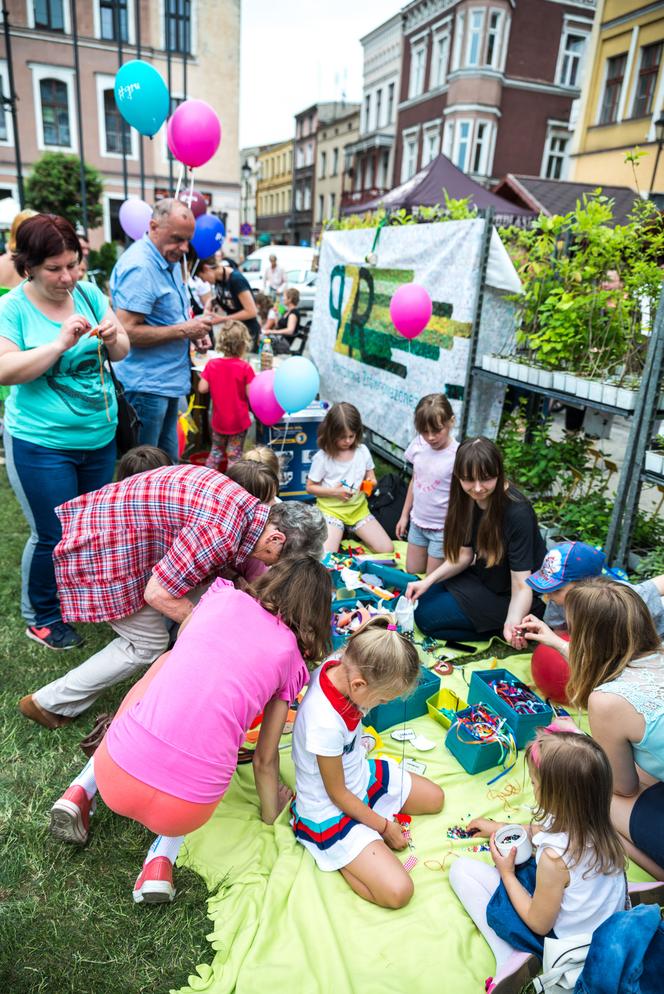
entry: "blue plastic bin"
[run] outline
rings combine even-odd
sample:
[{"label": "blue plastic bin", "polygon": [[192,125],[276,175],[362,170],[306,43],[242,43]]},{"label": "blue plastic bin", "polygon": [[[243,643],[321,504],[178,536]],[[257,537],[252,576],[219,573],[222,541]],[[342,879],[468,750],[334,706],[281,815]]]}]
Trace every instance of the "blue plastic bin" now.
[{"label": "blue plastic bin", "polygon": [[[456,720],[451,724],[446,736],[445,741],[447,748],[469,774],[476,774],[500,765],[504,757],[504,751],[499,742],[489,742],[483,743],[473,739],[464,726]],[[471,715],[472,709],[467,708],[457,713],[457,717]],[[487,706],[487,711],[494,713],[491,708]]]},{"label": "blue plastic bin", "polygon": [[516,712],[489,686],[488,681],[499,680],[514,681],[520,679],[506,669],[495,669],[484,671],[473,671],[471,678],[468,700],[469,704],[486,704],[496,713],[505,718],[515,737],[518,749],[524,748],[535,736],[537,728],[550,724],[555,716],[553,710],[536,695],[538,701],[544,704],[544,709],[539,713],[521,715]]},{"label": "blue plastic bin", "polygon": [[403,593],[410,582],[417,582],[420,578],[416,575],[410,574],[391,566],[375,562],[363,562],[356,564],[363,574],[372,574],[380,578],[385,588],[389,589],[394,588]]},{"label": "blue plastic bin", "polygon": [[434,673],[420,666],[420,677],[418,685],[408,698],[399,698],[371,709],[363,719],[365,725],[373,726],[379,732],[390,727],[421,716],[427,714],[427,699],[433,695],[440,687],[440,678]]}]

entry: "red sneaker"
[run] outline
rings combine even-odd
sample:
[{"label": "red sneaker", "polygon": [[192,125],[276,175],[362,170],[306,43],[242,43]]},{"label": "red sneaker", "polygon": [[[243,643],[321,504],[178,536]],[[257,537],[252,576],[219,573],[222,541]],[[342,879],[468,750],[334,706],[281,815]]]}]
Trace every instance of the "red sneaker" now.
[{"label": "red sneaker", "polygon": [[172,873],[173,867],[171,862],[166,856],[158,856],[146,863],[135,883],[133,891],[133,900],[137,903],[147,903],[152,904],[172,902],[176,893],[172,880]]},{"label": "red sneaker", "polygon": [[63,795],[55,802],[50,812],[50,831],[58,840],[82,845],[86,843],[88,838],[90,817],[95,808],[95,799],[90,799],[82,786],[76,785],[67,788]]}]

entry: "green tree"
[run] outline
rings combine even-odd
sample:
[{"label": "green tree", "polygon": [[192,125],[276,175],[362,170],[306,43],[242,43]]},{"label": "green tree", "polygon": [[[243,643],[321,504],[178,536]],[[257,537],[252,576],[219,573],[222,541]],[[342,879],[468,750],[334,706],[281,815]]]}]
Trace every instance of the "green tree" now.
[{"label": "green tree", "polygon": [[[77,156],[54,152],[46,152],[35,164],[32,172],[25,182],[26,205],[39,212],[55,213],[64,216],[75,226],[83,221],[80,191],[80,161]],[[93,167],[85,165],[85,176],[87,195],[88,227],[95,228],[102,222],[102,206],[100,202],[103,188],[102,175]]]}]

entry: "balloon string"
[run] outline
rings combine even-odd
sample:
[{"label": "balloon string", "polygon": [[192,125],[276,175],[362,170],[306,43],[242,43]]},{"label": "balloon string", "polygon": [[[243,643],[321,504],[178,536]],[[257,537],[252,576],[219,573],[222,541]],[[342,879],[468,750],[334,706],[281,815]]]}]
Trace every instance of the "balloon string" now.
[{"label": "balloon string", "polygon": [[289,413],[286,413],[285,420],[284,418],[285,423],[285,427],[284,431],[282,435],[282,442],[279,454],[280,458],[283,454],[284,448],[288,431],[289,423]]},{"label": "balloon string", "polygon": [[191,209],[191,205],[193,201],[194,176],[194,170],[192,167],[191,172],[191,179],[188,196],[187,202],[190,209]]},{"label": "balloon string", "polygon": [[184,164],[180,162],[180,168],[174,199],[178,199],[183,179],[184,171]]},{"label": "balloon string", "polygon": [[191,270],[190,276],[193,278],[195,274],[200,262],[200,260],[198,257],[195,261]]}]

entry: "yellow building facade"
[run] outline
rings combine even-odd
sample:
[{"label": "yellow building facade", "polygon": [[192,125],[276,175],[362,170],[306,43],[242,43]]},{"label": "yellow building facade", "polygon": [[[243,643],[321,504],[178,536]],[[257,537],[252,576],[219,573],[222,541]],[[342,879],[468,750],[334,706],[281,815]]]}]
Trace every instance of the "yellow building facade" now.
[{"label": "yellow building facade", "polygon": [[[582,93],[571,151],[570,179],[591,184],[638,187],[641,193],[664,192],[664,156],[660,156],[654,175],[657,154],[656,121],[664,115],[664,2],[646,3],[642,0],[599,0],[588,54]],[[625,157],[637,146],[645,153],[635,171]]]},{"label": "yellow building facade", "polygon": [[292,188],[293,184],[293,139],[262,147],[258,156],[258,179],[256,191],[256,236],[269,235],[271,241],[287,243],[291,221]]}]

